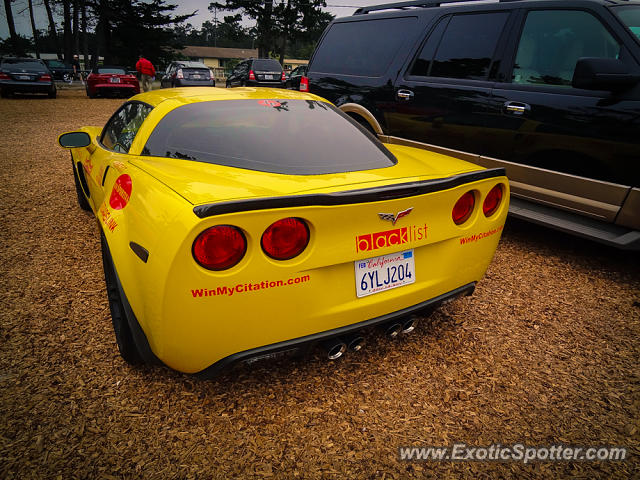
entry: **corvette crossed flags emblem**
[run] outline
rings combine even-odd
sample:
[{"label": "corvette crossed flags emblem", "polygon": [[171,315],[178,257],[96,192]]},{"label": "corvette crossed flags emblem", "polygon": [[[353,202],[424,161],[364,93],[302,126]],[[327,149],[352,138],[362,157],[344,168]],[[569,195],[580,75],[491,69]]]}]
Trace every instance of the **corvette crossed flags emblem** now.
[{"label": "corvette crossed flags emblem", "polygon": [[378,213],[379,217],[383,220],[391,221],[393,226],[400,218],[401,218],[408,215],[413,209],[413,207],[408,208],[408,209],[401,211],[394,215],[393,213]]}]

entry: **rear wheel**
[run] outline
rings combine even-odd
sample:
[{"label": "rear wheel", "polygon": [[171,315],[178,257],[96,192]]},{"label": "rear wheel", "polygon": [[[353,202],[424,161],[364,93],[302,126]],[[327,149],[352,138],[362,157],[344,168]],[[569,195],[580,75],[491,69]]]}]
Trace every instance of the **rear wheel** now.
[{"label": "rear wheel", "polygon": [[48,97],[51,98],[56,98],[57,92],[57,90],[55,89],[48,91]]},{"label": "rear wheel", "polygon": [[128,363],[134,365],[142,364],[143,361],[134,341],[126,314],[119,288],[114,265],[112,259],[104,234],[101,234],[102,252],[103,266],[107,293],[114,331],[119,352],[123,359]]},{"label": "rear wheel", "polygon": [[3,99],[4,98],[9,98],[11,96],[11,92],[7,89],[3,88],[0,93]]}]

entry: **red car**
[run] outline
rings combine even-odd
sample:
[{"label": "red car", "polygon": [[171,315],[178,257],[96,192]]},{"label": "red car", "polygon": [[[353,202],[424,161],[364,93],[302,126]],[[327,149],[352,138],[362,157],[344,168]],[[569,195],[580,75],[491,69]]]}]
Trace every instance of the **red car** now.
[{"label": "red car", "polygon": [[140,93],[140,88],[138,80],[136,76],[128,73],[123,67],[109,66],[101,66],[92,70],[86,80],[86,88],[87,96],[94,98],[99,95],[106,96],[113,96],[128,97]]}]

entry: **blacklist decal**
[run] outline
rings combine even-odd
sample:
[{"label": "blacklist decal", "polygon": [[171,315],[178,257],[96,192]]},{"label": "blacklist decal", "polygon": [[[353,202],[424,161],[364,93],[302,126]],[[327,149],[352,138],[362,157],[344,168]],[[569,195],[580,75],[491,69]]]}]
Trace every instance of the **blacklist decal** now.
[{"label": "blacklist decal", "polygon": [[279,102],[275,100],[259,100],[258,103],[259,104],[263,106],[272,107],[281,107],[282,104]]},{"label": "blacklist decal", "polygon": [[427,224],[420,226],[413,225],[405,227],[369,234],[360,235],[356,237],[356,252],[370,251],[393,246],[399,246],[408,243],[422,240],[427,238]]},{"label": "blacklist decal", "polygon": [[293,277],[286,280],[281,280],[273,281],[265,280],[254,283],[242,283],[234,285],[224,286],[218,286],[214,288],[191,289],[192,298],[223,296],[231,296],[237,294],[247,293],[274,288],[290,286],[311,281],[310,274],[297,277]]},{"label": "blacklist decal", "polygon": [[114,184],[109,201],[109,205],[115,210],[123,209],[129,202],[132,189],[132,184],[130,176],[127,174],[123,174],[118,177]]},{"label": "blacklist decal", "polygon": [[460,238],[460,244],[462,245],[475,242],[491,236],[497,234],[503,230],[503,225],[491,230],[477,234],[474,234],[468,237]]},{"label": "blacklist decal", "polygon": [[118,224],[112,216],[110,211],[104,202],[102,203],[99,210],[99,217],[102,222],[109,231],[112,232],[117,228]]}]

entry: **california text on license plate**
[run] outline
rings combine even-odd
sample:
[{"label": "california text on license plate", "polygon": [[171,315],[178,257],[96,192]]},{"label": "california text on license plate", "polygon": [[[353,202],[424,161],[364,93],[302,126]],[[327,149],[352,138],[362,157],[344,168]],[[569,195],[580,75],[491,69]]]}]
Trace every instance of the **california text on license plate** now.
[{"label": "california text on license plate", "polygon": [[268,80],[272,80],[274,79],[273,75],[265,75],[265,79]]},{"label": "california text on license plate", "polygon": [[390,289],[410,284],[415,283],[415,271],[414,250],[409,250],[401,252],[355,261],[355,277],[357,297],[362,297],[381,292]]}]

